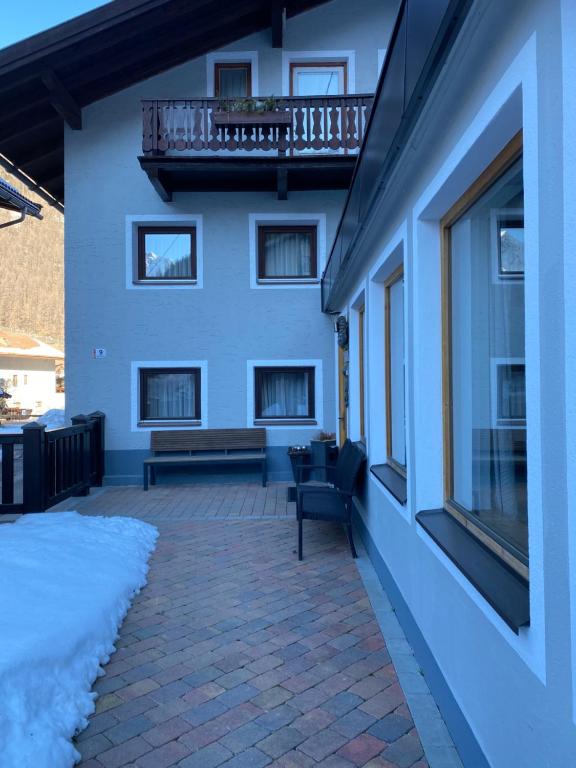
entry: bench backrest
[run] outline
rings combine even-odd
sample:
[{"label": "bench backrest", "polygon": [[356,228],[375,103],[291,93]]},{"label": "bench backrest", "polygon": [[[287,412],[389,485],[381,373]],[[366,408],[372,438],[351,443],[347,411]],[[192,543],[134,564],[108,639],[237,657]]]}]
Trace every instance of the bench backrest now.
[{"label": "bench backrest", "polygon": [[151,450],[155,452],[198,451],[251,450],[264,450],[266,443],[266,428],[240,428],[236,429],[175,430],[151,431]]}]

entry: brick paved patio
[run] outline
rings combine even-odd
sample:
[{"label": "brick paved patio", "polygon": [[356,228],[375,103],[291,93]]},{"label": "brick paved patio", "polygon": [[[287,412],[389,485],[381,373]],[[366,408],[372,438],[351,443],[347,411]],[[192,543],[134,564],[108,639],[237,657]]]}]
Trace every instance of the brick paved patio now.
[{"label": "brick paved patio", "polygon": [[[156,488],[145,494],[136,488],[110,488],[90,498],[69,500],[58,508],[76,508],[86,514],[127,514],[153,520],[162,534],[150,565],[149,584],[137,598],[123,625],[115,653],[95,688],[99,694],[96,713],[76,741],[83,756],[82,768],[163,768],[176,765],[182,768],[257,768],[268,765],[288,768],[369,766],[373,768],[423,768],[427,765],[414,724],[362,582],[339,527],[309,523],[305,530],[305,561],[299,564],[295,555],[295,525],[292,506],[285,503],[285,488],[280,485],[259,490],[257,486]],[[266,511],[276,519],[258,519]]]}]

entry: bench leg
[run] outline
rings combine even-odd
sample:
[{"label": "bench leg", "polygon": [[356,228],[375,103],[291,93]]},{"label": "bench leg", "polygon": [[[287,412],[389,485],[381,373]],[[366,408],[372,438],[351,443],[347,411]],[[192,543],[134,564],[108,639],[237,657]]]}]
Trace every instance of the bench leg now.
[{"label": "bench leg", "polygon": [[298,560],[301,561],[303,560],[303,522],[302,518],[298,518]]},{"label": "bench leg", "polygon": [[262,463],[262,486],[266,488],[267,482],[267,463],[265,459]]},{"label": "bench leg", "polygon": [[148,490],[148,465],[144,464],[143,467],[143,490],[146,491]]}]

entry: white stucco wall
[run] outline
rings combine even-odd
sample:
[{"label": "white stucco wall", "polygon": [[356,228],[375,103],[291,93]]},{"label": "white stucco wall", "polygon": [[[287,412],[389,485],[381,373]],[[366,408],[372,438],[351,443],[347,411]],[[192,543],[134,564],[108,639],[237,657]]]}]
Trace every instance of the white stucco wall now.
[{"label": "white stucco wall", "polygon": [[[561,31],[559,0],[507,3],[504,24],[501,3],[476,1],[459,40],[401,162],[359,246],[366,261],[343,309],[354,319],[355,298],[363,291],[367,297],[367,444],[370,463],[382,461],[384,433],[383,327],[381,299],[373,279],[395,251],[401,241],[405,257],[407,359],[406,370],[408,468],[408,503],[403,509],[374,477],[368,478],[361,516],[492,768],[549,768],[573,764],[576,751],[574,719],[574,634],[575,574],[573,566],[574,525],[572,519],[574,417],[570,385],[573,362],[568,340],[574,336],[572,234],[574,186],[574,121],[569,110],[574,101],[573,11],[570,3],[562,3],[566,27]],[[528,429],[528,495],[531,625],[516,636],[416,522],[417,511],[443,506],[443,477],[440,264],[440,219],[520,128],[524,133],[526,258],[525,303]],[[355,333],[351,333],[351,381],[356,377]],[[354,433],[358,408],[357,400],[351,403],[350,424]]]}]

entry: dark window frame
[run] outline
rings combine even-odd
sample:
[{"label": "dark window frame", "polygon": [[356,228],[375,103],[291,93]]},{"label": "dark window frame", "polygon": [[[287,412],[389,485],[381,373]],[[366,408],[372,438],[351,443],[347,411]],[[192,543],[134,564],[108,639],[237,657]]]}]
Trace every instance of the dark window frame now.
[{"label": "dark window frame", "polygon": [[[257,251],[257,280],[261,282],[275,281],[288,282],[309,282],[318,280],[318,225],[315,223],[308,225],[296,225],[286,224],[272,225],[258,224]],[[266,234],[273,233],[293,233],[296,232],[303,232],[309,234],[311,239],[311,251],[310,256],[311,272],[307,275],[281,275],[267,276],[265,273],[265,240]]]},{"label": "dark window frame", "polygon": [[252,65],[250,61],[240,62],[215,62],[214,67],[214,97],[221,97],[220,89],[221,91],[220,74],[222,70],[239,69],[245,69],[247,73],[247,91],[245,96],[231,97],[232,98],[250,98],[252,95]]},{"label": "dark window frame", "polygon": [[[384,282],[385,302],[384,312],[385,358],[385,379],[386,401],[385,413],[386,425],[386,463],[399,475],[406,480],[407,476],[407,463],[402,464],[393,458],[392,412],[393,410],[391,381],[392,377],[391,345],[392,337],[391,304],[390,293],[392,286],[399,282],[404,283],[404,261],[403,263],[391,273]],[[404,377],[404,418],[406,422],[406,385]],[[404,349],[406,342],[406,332],[403,315],[402,322],[402,330],[404,341]],[[404,429],[405,450],[406,452],[406,423]],[[405,301],[403,284],[403,306]]]},{"label": "dark window frame", "polygon": [[[315,395],[315,374],[316,370],[314,366],[254,366],[254,412],[256,420],[275,421],[285,422],[306,421],[312,421],[316,418]],[[273,416],[271,417],[262,415],[262,404],[261,400],[262,390],[262,377],[268,373],[295,373],[309,373],[308,382],[308,412],[307,416],[299,415]]]},{"label": "dark window frame", "polygon": [[[177,422],[200,422],[202,417],[201,412],[201,368],[197,367],[186,368],[180,367],[155,367],[153,368],[139,368],[139,410],[140,422],[145,423],[162,423],[171,424]],[[193,374],[195,379],[194,416],[180,417],[151,417],[146,414],[147,400],[147,378],[152,375],[165,374],[181,374],[183,373]]]},{"label": "dark window frame", "polygon": [[[144,225],[138,227],[138,236],[137,241],[138,245],[137,260],[137,282],[150,283],[168,283],[175,282],[180,283],[184,282],[189,283],[197,283],[197,226],[181,225],[166,226],[160,225]],[[147,276],[145,258],[146,254],[145,243],[145,239],[146,235],[156,235],[159,234],[184,234],[190,236],[191,244],[191,276],[162,278]]]}]

